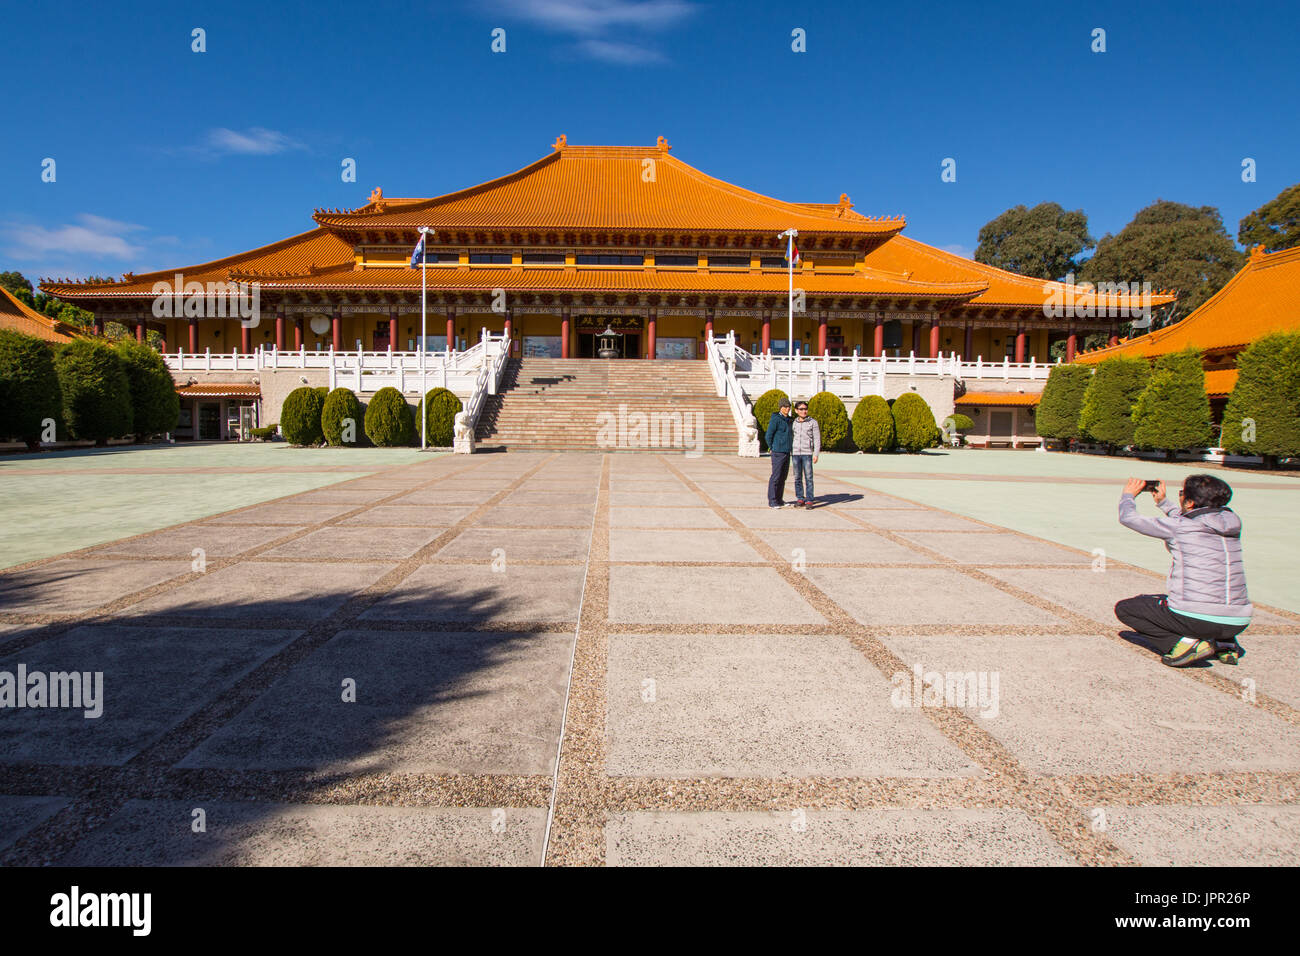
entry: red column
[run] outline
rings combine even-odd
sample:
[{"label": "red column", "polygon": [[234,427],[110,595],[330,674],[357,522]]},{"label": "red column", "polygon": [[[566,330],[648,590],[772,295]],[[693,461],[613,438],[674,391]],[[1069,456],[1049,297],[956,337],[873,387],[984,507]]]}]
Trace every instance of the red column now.
[{"label": "red column", "polygon": [[705,334],[707,338],[711,339],[713,335],[714,315],[714,310],[711,308],[707,308],[706,313]]},{"label": "red column", "polygon": [[138,342],[143,343],[147,342],[147,323],[142,319],[136,323],[136,337]]},{"label": "red column", "polygon": [[295,330],[294,335],[294,346],[295,350],[300,350],[304,344],[304,326],[305,320],[304,315],[300,314],[295,317],[294,326]]},{"label": "red column", "polygon": [[167,327],[165,323],[164,323],[161,330],[160,351],[165,354],[167,351],[167,342],[166,333]]},{"label": "red column", "polygon": [[818,348],[817,355],[822,356],[827,355],[827,317],[824,312],[819,315],[818,332]]},{"label": "red column", "polygon": [[240,325],[240,342],[241,340],[240,350],[241,354],[248,354],[252,352],[251,339],[251,328],[241,322]]},{"label": "red column", "polygon": [[1014,360],[1017,364],[1025,361],[1026,337],[1025,331],[1022,327],[1017,330],[1015,345],[1015,355]]},{"label": "red column", "polygon": [[973,357],[973,323],[968,321],[965,325],[964,336],[964,350],[963,361],[971,361]]},{"label": "red column", "polygon": [[454,309],[449,309],[446,325],[447,346],[449,350],[455,350],[456,346],[455,314]]},{"label": "red column", "polygon": [[1078,336],[1074,330],[1070,330],[1067,340],[1065,358],[1066,362],[1073,362],[1076,354]]},{"label": "red column", "polygon": [[104,320],[98,316],[93,317],[93,326],[94,334],[101,337],[104,333]]},{"label": "red column", "polygon": [[504,323],[504,331],[509,339],[513,340],[513,309],[508,309],[505,314]]},{"label": "red column", "polygon": [[930,357],[935,358],[939,357],[940,347],[940,327],[939,322],[935,321],[930,324],[929,349],[929,353]]},{"label": "red column", "polygon": [[873,342],[873,355],[879,357],[883,355],[883,318],[878,316],[875,320]]},{"label": "red column", "polygon": [[390,347],[394,350],[399,350],[398,339],[398,313],[396,309],[390,309],[389,314],[389,337]]},{"label": "red column", "polygon": [[335,351],[342,351],[342,324],[341,309],[336,307],[331,319],[332,329],[332,344]]},{"label": "red column", "polygon": [[194,353],[198,352],[199,329],[199,321],[197,317],[189,317],[189,352]]},{"label": "red column", "polygon": [[656,355],[657,310],[652,308],[649,312],[647,327],[647,359],[654,359]]},{"label": "red column", "polygon": [[770,310],[764,310],[763,315],[761,333],[761,347],[760,351],[765,354],[770,350],[771,338],[771,315]]},{"label": "red column", "polygon": [[283,351],[286,346],[285,314],[283,309],[278,309],[276,313],[275,326],[275,345],[278,351]]},{"label": "red column", "polygon": [[570,358],[570,311],[568,307],[563,307],[562,312],[561,330],[562,344],[562,358],[566,359]]}]

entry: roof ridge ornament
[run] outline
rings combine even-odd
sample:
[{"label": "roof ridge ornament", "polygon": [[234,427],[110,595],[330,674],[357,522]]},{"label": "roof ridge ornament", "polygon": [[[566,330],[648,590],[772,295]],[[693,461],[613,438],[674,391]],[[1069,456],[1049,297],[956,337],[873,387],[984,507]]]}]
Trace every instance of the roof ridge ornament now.
[{"label": "roof ridge ornament", "polygon": [[836,205],[838,218],[843,218],[853,206],[848,194],[846,192],[842,192]]},{"label": "roof ridge ornament", "polygon": [[566,134],[559,134],[554,144],[552,144],[552,148],[557,152],[563,150],[567,144],[567,138]]},{"label": "roof ridge ornament", "polygon": [[659,150],[666,153],[672,148],[663,135],[658,136],[656,145]]},{"label": "roof ridge ornament", "polygon": [[1258,244],[1250,250],[1250,259],[1253,261],[1258,261],[1263,259],[1266,254],[1264,244]]},{"label": "roof ridge ornament", "polygon": [[371,192],[369,196],[369,203],[374,204],[378,203],[383,199],[382,188],[380,187],[375,187]]}]

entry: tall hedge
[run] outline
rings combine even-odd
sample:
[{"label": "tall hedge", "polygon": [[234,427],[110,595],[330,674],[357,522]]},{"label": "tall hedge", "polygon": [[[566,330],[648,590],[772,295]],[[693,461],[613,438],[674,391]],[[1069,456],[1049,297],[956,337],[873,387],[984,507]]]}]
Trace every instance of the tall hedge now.
[{"label": "tall hedge", "polygon": [[17,439],[26,442],[30,450],[38,450],[46,419],[52,419],[57,423],[61,414],[62,398],[54,360],[54,353],[49,343],[35,337],[7,329],[0,329],[0,439]]},{"label": "tall hedge", "polygon": [[1149,382],[1139,397],[1133,412],[1135,444],[1141,448],[1173,450],[1207,447],[1212,441],[1211,413],[1205,383],[1201,352],[1193,347],[1185,350],[1160,356],[1157,360]]},{"label": "tall hedge", "polygon": [[104,341],[93,339],[78,339],[61,346],[55,362],[63,404],[63,418],[71,437],[106,444],[109,438],[123,437],[133,432],[133,411],[128,377],[119,354]]},{"label": "tall hedge", "polygon": [[438,387],[430,390],[417,406],[415,422],[416,431],[415,442],[418,443],[420,439],[419,431],[421,418],[427,407],[426,442],[429,447],[451,447],[453,440],[455,415],[463,409],[463,403],[454,393],[445,388]]},{"label": "tall hedge", "polygon": [[779,389],[771,389],[761,394],[753,406],[753,412],[758,428],[758,432],[761,448],[766,449],[766,431],[770,421],[771,415],[778,412],[781,402],[789,400],[785,392]]},{"label": "tall hedge", "polygon": [[1132,411],[1151,376],[1151,368],[1146,359],[1114,356],[1099,363],[1086,391],[1080,415],[1080,429],[1093,440],[1113,446],[1126,446],[1134,443],[1134,427]]},{"label": "tall hedge", "polygon": [[410,408],[401,392],[392,387],[385,387],[376,392],[369,402],[364,418],[365,433],[373,444],[380,447],[408,446],[412,443],[415,432]]},{"label": "tall hedge", "polygon": [[[362,407],[357,397],[350,389],[339,387],[328,393],[322,406],[321,427],[324,439],[330,446],[341,446],[345,444],[360,445],[365,434]],[[350,441],[345,441],[345,429],[348,419],[352,422]]]},{"label": "tall hedge", "polygon": [[885,399],[877,395],[871,395],[862,399],[856,407],[852,419],[852,437],[855,445],[864,452],[885,452],[894,450],[897,444],[893,417],[890,405]]},{"label": "tall hedge", "polygon": [[1221,443],[1226,450],[1237,454],[1260,455],[1267,458],[1300,456],[1300,331],[1269,334],[1255,341],[1237,356],[1238,379],[1225,407]]},{"label": "tall hedge", "polygon": [[914,392],[906,392],[896,399],[891,408],[898,447],[915,454],[926,448],[937,447],[940,441],[941,433],[937,426],[933,413],[928,404],[920,395]]},{"label": "tall hedge", "polygon": [[298,446],[318,446],[324,439],[322,428],[322,414],[324,399],[319,388],[303,386],[292,390],[283,402],[280,418],[280,430],[287,441]]},{"label": "tall hedge", "polygon": [[823,450],[832,451],[837,450],[849,435],[850,425],[844,402],[836,395],[828,391],[822,391],[813,396],[808,403],[808,415],[818,421],[820,430]]},{"label": "tall hedge", "polygon": [[1080,417],[1086,392],[1093,375],[1092,366],[1075,364],[1058,364],[1052,368],[1039,401],[1035,419],[1036,432],[1042,437],[1066,441],[1085,437],[1080,425]]},{"label": "tall hedge", "polygon": [[178,423],[180,404],[174,381],[161,355],[152,348],[133,339],[122,338],[113,347],[121,359],[129,384],[133,416],[133,428],[137,441],[143,441],[151,435],[173,431]]}]

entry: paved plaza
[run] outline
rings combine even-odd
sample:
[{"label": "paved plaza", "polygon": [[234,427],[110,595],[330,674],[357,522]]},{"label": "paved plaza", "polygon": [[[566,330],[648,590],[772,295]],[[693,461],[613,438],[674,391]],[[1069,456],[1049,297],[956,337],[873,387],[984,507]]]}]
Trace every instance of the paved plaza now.
[{"label": "paved plaza", "polygon": [[[103,672],[102,717],[52,707],[0,710],[0,864],[784,864],[1147,865],[1300,863],[1300,613],[1281,602],[1260,604],[1241,665],[1172,669],[1121,635],[1111,609],[1120,597],[1163,590],[1163,575],[1111,556],[1100,568],[1089,541],[1026,533],[1010,477],[997,483],[1009,520],[964,505],[977,483],[955,476],[909,498],[898,477],[863,476],[851,456],[824,456],[816,511],[765,508],[768,460],[647,454],[347,455],[333,459],[357,476],[334,473],[232,509],[212,502],[200,517],[35,560],[0,571],[0,672]],[[1109,507],[1094,521],[1113,525],[1118,486],[1105,474]],[[865,459],[922,469],[930,458]],[[143,496],[161,486],[131,474]],[[1300,496],[1294,482],[1268,494]]]}]

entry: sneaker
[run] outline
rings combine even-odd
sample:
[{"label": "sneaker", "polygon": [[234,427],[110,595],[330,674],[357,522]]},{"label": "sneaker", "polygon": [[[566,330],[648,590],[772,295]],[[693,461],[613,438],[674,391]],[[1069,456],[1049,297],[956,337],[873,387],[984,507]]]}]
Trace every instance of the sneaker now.
[{"label": "sneaker", "polygon": [[804,499],[799,499],[796,503],[796,507],[803,508],[807,507],[807,503]]},{"label": "sneaker", "polygon": [[1231,647],[1219,647],[1216,655],[1218,662],[1228,665],[1237,665],[1241,657],[1245,655],[1245,650],[1235,641]]},{"label": "sneaker", "polygon": [[1170,652],[1161,658],[1163,664],[1173,667],[1185,667],[1215,655],[1215,646],[1212,642],[1182,637]]},{"label": "sneaker", "polygon": [[785,502],[778,507],[785,508],[790,508],[795,507],[794,503],[790,502]]}]

